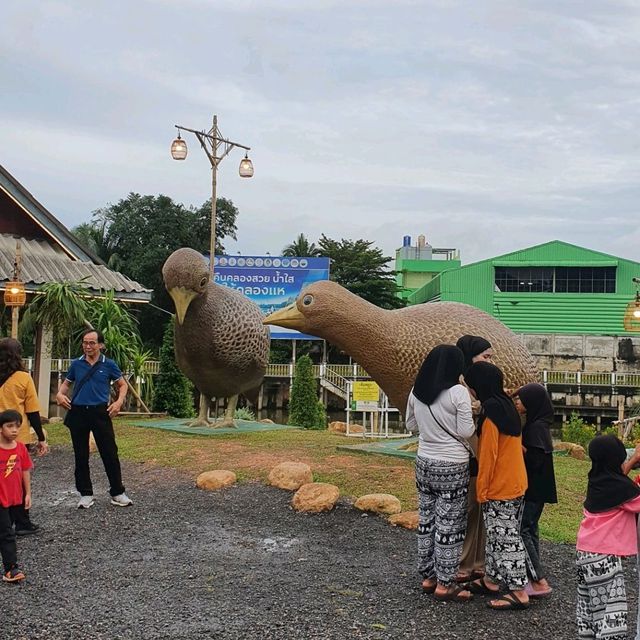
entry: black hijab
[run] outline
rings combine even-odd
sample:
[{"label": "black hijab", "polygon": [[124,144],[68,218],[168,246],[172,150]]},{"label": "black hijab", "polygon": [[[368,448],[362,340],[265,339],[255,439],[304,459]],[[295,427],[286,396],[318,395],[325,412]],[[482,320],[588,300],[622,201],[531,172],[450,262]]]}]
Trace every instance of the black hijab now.
[{"label": "black hijab", "polygon": [[473,363],[472,358],[492,347],[491,343],[484,338],[477,336],[469,335],[465,335],[458,339],[456,346],[463,352],[465,361],[465,372]]},{"label": "black hijab", "polygon": [[462,374],[464,365],[464,355],[460,349],[451,345],[438,345],[431,350],[425,359],[417,375],[412,392],[415,397],[425,404],[430,405],[437,399],[441,392],[459,383],[459,379]]},{"label": "black hijab", "polygon": [[498,367],[487,362],[476,362],[465,372],[465,383],[475,392],[478,399],[482,404],[482,413],[479,419],[479,428],[485,418],[489,418],[503,434],[511,436],[519,436],[522,431],[520,417],[511,398],[504,393],[504,380],[502,372]]},{"label": "black hijab", "polygon": [[547,454],[553,452],[553,445],[550,430],[554,417],[554,410],[548,393],[543,385],[536,383],[531,383],[520,388],[517,394],[526,410],[526,419],[523,429],[523,439],[522,444],[527,448],[535,448],[543,450]]},{"label": "black hijab", "polygon": [[592,467],[588,475],[588,482],[586,498],[584,506],[587,511],[595,513],[611,510],[632,499],[640,496],[640,488],[622,472],[621,465],[625,462],[627,455],[626,450],[622,442],[616,437],[612,435],[598,435],[590,442],[588,450],[592,463]]}]

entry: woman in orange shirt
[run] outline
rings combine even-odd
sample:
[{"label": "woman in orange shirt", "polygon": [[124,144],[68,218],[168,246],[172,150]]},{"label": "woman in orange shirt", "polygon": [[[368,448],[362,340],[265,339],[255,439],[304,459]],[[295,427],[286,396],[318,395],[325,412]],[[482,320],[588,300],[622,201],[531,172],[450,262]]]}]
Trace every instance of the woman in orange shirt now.
[{"label": "woman in orange shirt", "polygon": [[507,586],[509,592],[488,602],[492,609],[523,609],[529,607],[529,599],[525,589],[527,582],[525,548],[519,531],[527,485],[527,477],[522,448],[522,430],[520,417],[511,398],[505,394],[503,374],[496,366],[486,362],[479,362],[472,365],[465,374],[465,381],[472,393],[482,403],[482,411],[478,419],[479,437],[479,470],[476,484],[477,498],[482,507],[486,533],[486,544],[485,577],[470,583],[471,592],[489,595],[499,595],[501,582]]}]

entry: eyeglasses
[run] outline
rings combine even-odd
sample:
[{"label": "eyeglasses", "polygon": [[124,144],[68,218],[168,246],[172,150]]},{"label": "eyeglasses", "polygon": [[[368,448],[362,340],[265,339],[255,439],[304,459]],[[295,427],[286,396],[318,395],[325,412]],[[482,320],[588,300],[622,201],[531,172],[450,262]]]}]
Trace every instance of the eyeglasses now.
[{"label": "eyeglasses", "polygon": [[82,341],[82,345],[85,346],[94,346],[98,344],[96,341]]}]

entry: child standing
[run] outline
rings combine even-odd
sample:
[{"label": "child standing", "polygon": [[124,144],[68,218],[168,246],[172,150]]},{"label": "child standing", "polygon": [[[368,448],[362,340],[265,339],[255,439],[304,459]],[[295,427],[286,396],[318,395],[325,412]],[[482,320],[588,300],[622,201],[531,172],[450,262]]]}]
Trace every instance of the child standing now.
[{"label": "child standing", "polygon": [[636,514],[640,512],[640,488],[625,474],[640,458],[638,447],[630,460],[626,462],[626,450],[622,442],[613,435],[602,435],[594,437],[589,446],[589,455],[592,461],[592,467],[589,473],[586,499],[584,503],[584,516],[578,532],[576,548],[576,557],[578,581],[578,596],[576,613],[579,638],[588,638],[612,640],[624,640],[627,633],[627,606],[625,584],[621,558],[638,554],[636,526]]},{"label": "child standing", "polygon": [[18,435],[22,420],[20,413],[14,410],[8,410],[0,413],[0,550],[4,567],[3,572],[3,581],[10,582],[18,582],[25,579],[25,575],[17,566],[17,550],[15,533],[13,529],[14,511],[24,503],[25,508],[29,509],[31,505],[31,487],[30,470],[33,465],[25,445],[17,441]]}]

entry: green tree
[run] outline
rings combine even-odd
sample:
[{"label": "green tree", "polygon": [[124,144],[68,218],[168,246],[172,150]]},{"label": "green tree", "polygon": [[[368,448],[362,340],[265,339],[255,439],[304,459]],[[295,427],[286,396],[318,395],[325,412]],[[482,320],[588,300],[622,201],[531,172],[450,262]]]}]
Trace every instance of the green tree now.
[{"label": "green tree", "polygon": [[403,307],[405,303],[397,296],[398,288],[395,279],[395,272],[387,267],[392,258],[383,255],[381,249],[373,247],[373,242],[360,239],[355,241],[343,239],[339,241],[328,238],[323,234],[318,244],[322,255],[331,258],[331,267],[330,278],[346,288],[353,293],[382,308],[391,309]]},{"label": "green tree", "polygon": [[164,335],[162,347],[160,353],[160,371],[155,385],[153,405],[155,411],[164,411],[172,416],[180,418],[189,418],[195,415],[193,400],[193,388],[190,382],[181,372],[178,368],[175,361],[174,340],[174,322],[173,318],[167,325]]},{"label": "green tree", "polygon": [[300,233],[294,242],[291,243],[284,247],[282,251],[282,256],[291,257],[314,257],[320,255],[320,251],[315,243],[310,243],[303,233]]},{"label": "green tree", "polygon": [[[76,228],[74,232],[109,265],[154,291],[152,302],[159,310],[147,304],[140,311],[140,327],[147,346],[157,350],[161,344],[163,332],[169,316],[161,310],[171,312],[173,307],[162,281],[161,270],[164,262],[171,253],[181,247],[189,247],[202,252],[209,252],[210,230],[210,199],[197,208],[184,206],[163,195],[153,196],[130,193],[126,198],[94,212],[91,222]],[[236,238],[236,221],[238,210],[229,199],[219,198],[217,204],[216,252],[225,252],[221,240],[226,237]]]},{"label": "green tree", "polygon": [[289,411],[288,424],[303,427],[309,429],[324,428],[323,420],[326,421],[326,416],[320,415],[317,393],[317,384],[313,374],[312,363],[311,359],[306,355],[299,358],[296,364],[289,405]]}]

